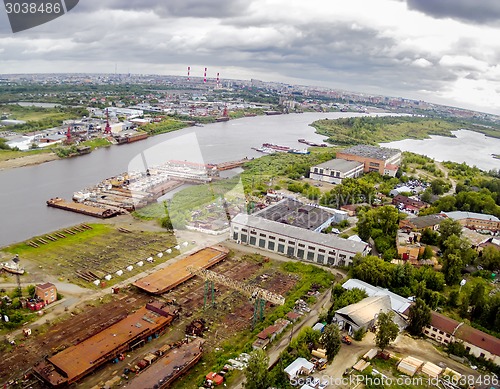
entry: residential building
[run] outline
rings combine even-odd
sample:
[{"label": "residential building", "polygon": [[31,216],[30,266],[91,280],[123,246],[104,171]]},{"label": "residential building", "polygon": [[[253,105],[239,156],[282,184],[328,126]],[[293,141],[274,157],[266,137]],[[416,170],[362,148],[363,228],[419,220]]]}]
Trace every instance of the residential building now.
[{"label": "residential building", "polygon": [[356,178],[362,175],[364,170],[364,163],[356,161],[350,161],[342,159],[333,159],[310,168],[310,178],[314,180],[336,184],[340,184],[344,178]]},{"label": "residential building", "polygon": [[417,240],[417,234],[410,234],[399,229],[396,239],[396,247],[399,255],[403,260],[408,261],[416,261],[423,254],[425,249],[425,245],[421,245]]},{"label": "residential building", "polygon": [[409,231],[420,232],[428,228],[435,231],[439,230],[439,226],[441,222],[445,219],[445,216],[438,214],[434,214],[432,215],[423,216],[417,217],[409,218],[401,220],[399,224],[399,228]]},{"label": "residential building", "polygon": [[57,300],[57,289],[55,285],[51,283],[45,283],[43,284],[36,285],[35,290],[35,294],[37,297],[45,302],[45,306]]},{"label": "residential building", "polygon": [[445,345],[454,342],[462,342],[468,352],[477,357],[481,357],[491,361],[500,366],[500,339],[472,327],[462,322],[459,322],[433,311],[431,313],[431,323],[424,328],[424,334],[428,337],[436,341]]},{"label": "residential building", "polygon": [[382,175],[388,175],[394,177],[401,162],[402,158],[402,154],[400,150],[374,146],[364,145],[357,145],[344,150],[342,150],[337,152],[336,157],[339,159],[344,159],[350,161],[357,161],[364,164],[364,172],[377,172]]},{"label": "residential building", "polygon": [[457,211],[451,212],[443,212],[442,214],[447,217],[457,221],[463,226],[470,229],[491,231],[496,233],[496,232],[500,231],[500,219],[496,216],[471,212]]},{"label": "residential building", "polygon": [[359,253],[365,257],[371,250],[367,243],[348,240],[329,234],[324,234],[255,216],[240,213],[231,221],[230,238],[238,243],[247,245],[306,261],[335,266],[345,266],[351,264],[354,256]]}]

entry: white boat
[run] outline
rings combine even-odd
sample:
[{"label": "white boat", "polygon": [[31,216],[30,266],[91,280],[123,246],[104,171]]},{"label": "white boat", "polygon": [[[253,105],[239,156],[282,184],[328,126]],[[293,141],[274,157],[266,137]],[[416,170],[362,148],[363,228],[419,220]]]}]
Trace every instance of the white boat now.
[{"label": "white boat", "polygon": [[1,263],[1,269],[13,274],[20,274],[20,275],[24,274],[25,271],[24,268],[20,268],[15,264],[5,263]]}]

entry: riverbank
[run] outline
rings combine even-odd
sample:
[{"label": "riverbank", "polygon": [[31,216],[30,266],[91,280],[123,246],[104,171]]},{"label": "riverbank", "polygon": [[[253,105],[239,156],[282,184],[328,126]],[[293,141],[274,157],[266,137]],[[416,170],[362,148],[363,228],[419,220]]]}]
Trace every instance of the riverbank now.
[{"label": "riverbank", "polygon": [[13,159],[0,160],[0,171],[3,170],[22,167],[36,165],[55,160],[60,159],[55,153],[49,152],[51,153],[34,154],[12,158]]}]

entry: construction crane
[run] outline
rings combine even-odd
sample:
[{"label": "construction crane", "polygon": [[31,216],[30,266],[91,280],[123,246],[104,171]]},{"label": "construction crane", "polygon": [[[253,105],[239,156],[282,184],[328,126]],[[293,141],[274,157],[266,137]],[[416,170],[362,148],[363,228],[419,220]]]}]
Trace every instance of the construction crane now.
[{"label": "construction crane", "polygon": [[187,270],[194,275],[199,276],[205,280],[205,289],[204,306],[205,308],[207,299],[211,289],[212,305],[214,305],[214,283],[218,283],[237,291],[253,300],[254,300],[254,312],[252,322],[252,327],[254,327],[257,320],[262,320],[264,316],[264,309],[266,301],[276,305],[285,305],[285,298],[282,296],[261,288],[238,281],[232,279],[228,277],[210,270],[188,266]]}]

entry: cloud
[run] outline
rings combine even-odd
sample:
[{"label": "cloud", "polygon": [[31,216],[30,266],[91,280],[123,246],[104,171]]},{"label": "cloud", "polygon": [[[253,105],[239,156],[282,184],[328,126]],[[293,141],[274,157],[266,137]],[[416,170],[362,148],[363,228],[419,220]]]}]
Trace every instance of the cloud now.
[{"label": "cloud", "polygon": [[500,2],[497,0],[407,0],[409,9],[417,10],[435,18],[450,18],[473,23],[496,23],[500,21]]},{"label": "cloud", "polygon": [[258,78],[263,80],[334,87],[347,90],[412,98],[450,99],[448,105],[471,104],[467,98],[454,91],[462,78],[468,78],[467,90],[473,89],[476,96],[484,89],[480,83],[486,80],[492,83],[489,99],[480,100],[492,102],[492,94],[499,86],[497,65],[500,61],[497,39],[500,28],[494,25],[482,26],[453,19],[439,19],[408,7],[406,2],[391,0],[352,0],[345,2],[338,0],[309,0],[305,2],[293,2],[282,0],[214,0],[210,1],[194,0],[132,0],[128,1],[109,0],[100,2],[81,1],[70,13],[47,24],[16,34],[0,27],[0,46],[3,73],[32,72],[114,72],[116,63],[120,72],[184,75],[189,65],[193,77],[202,75],[202,69],[207,66],[211,78],[219,71],[222,78]]}]

